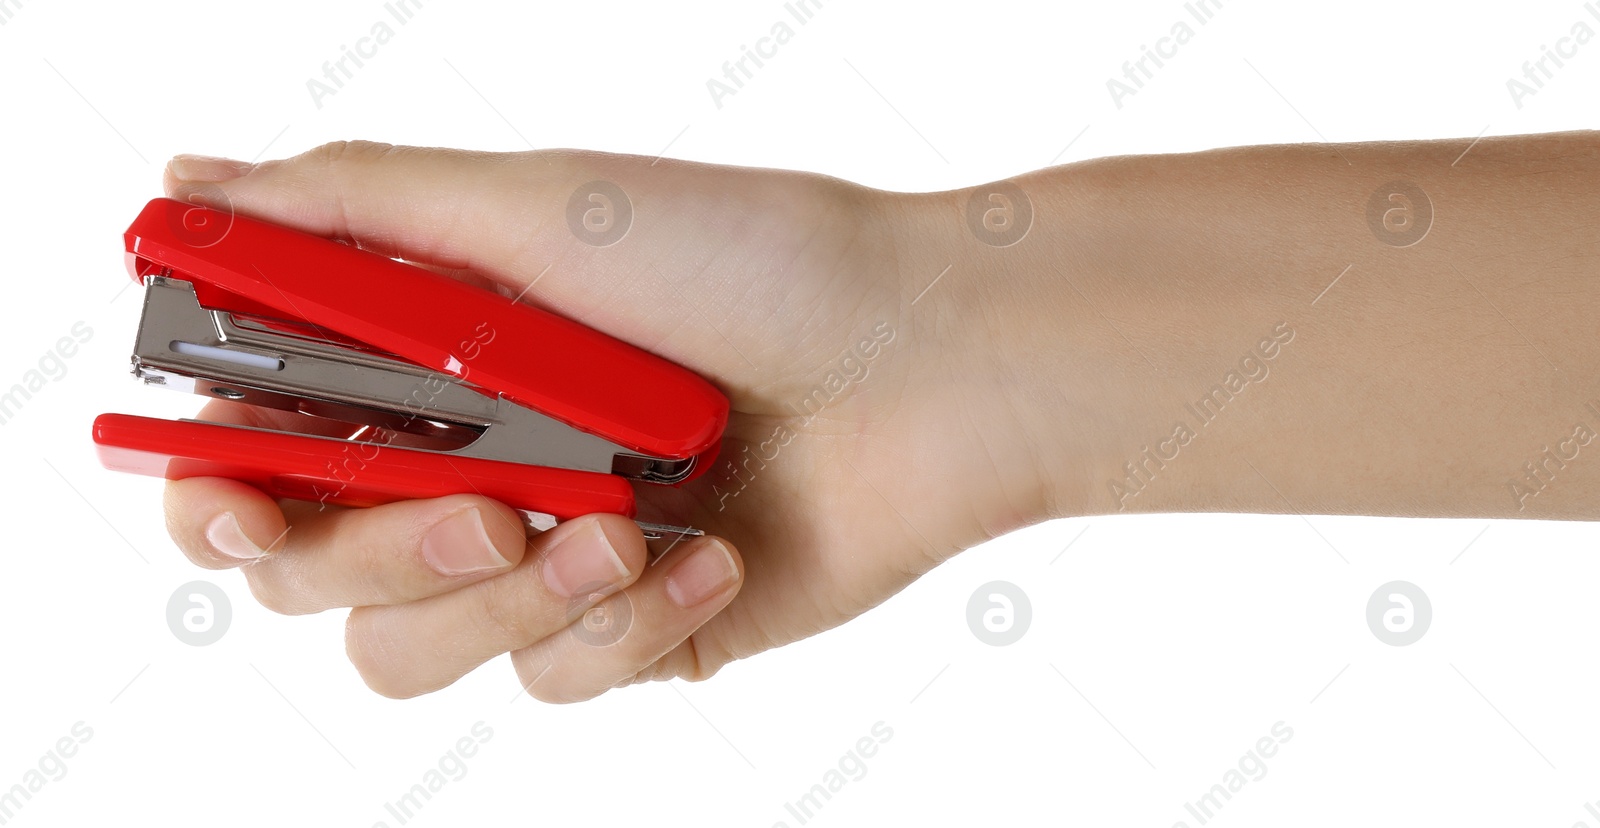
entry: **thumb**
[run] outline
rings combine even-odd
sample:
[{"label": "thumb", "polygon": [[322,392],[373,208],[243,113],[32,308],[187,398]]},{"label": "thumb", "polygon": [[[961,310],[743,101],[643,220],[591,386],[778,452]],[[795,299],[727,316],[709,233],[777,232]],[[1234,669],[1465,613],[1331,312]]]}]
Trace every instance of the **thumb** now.
[{"label": "thumb", "polygon": [[[810,251],[817,216],[835,216],[838,199],[819,197],[846,186],[820,177],[574,150],[493,153],[352,141],[330,143],[288,159],[253,164],[198,156],[178,156],[169,163],[164,182],[170,196],[327,237],[426,266],[472,283],[491,282],[500,292],[582,323],[726,383],[755,369],[747,352],[764,354],[772,331],[763,324],[787,308],[792,290],[786,282],[766,282],[762,263],[799,258]],[[725,332],[709,321],[713,317],[737,320]]]},{"label": "thumb", "polygon": [[572,191],[590,178],[572,153],[497,153],[399,146],[362,141],[328,143],[294,157],[255,164],[203,156],[179,155],[169,162],[164,175],[164,189],[173,198],[227,210],[326,237],[345,240],[375,252],[444,269],[465,269],[518,289],[563,253],[569,240],[562,212]]}]

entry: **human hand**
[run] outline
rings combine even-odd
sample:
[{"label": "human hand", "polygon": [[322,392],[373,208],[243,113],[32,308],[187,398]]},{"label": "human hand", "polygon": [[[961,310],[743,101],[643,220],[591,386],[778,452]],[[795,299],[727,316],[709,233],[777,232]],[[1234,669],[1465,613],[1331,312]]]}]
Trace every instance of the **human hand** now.
[{"label": "human hand", "polygon": [[[972,284],[938,284],[945,267],[967,271],[968,239],[956,195],[894,195],[819,176],[580,152],[475,153],[352,142],[329,144],[295,158],[252,165],[181,155],[168,166],[167,193],[397,256],[568,317],[698,372],[727,392],[733,409],[721,458],[708,473],[680,489],[640,486],[641,510],[706,530],[706,537],[681,541],[650,565],[639,526],[616,515],[587,515],[527,539],[517,514],[504,505],[470,494],[354,509],[278,500],[237,481],[198,477],[167,485],[168,531],[193,562],[211,568],[241,568],[256,598],[273,611],[301,614],[348,606],[347,653],[372,689],[403,698],[439,689],[507,651],[525,689],[543,701],[576,701],[644,679],[706,679],[726,663],[834,627],[878,604],[951,554],[1047,514],[1050,497],[1000,354],[1004,343],[970,304]],[[568,223],[569,198],[594,180],[612,182],[627,196],[633,217],[617,240]],[[214,400],[202,419],[342,435],[339,423]],[[598,635],[581,621],[596,608],[620,627]]]}]

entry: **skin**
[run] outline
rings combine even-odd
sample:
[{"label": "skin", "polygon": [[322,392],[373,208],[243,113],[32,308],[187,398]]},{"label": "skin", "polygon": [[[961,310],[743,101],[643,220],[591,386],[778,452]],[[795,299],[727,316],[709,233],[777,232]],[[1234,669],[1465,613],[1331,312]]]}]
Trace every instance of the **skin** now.
[{"label": "skin", "polygon": [[[291,614],[349,607],[348,656],[374,691],[399,698],[435,691],[504,652],[530,695],[549,702],[575,702],[639,680],[708,678],[726,663],[832,628],[872,608],[954,553],[1034,522],[1070,515],[1187,511],[1593,519],[1600,466],[1573,436],[1577,422],[1599,429],[1599,392],[1587,377],[1600,352],[1588,311],[1600,298],[1600,250],[1592,230],[1600,211],[1600,139],[1585,132],[1487,139],[1239,148],[1178,155],[1105,158],[1012,178],[1033,213],[1025,235],[1005,248],[983,243],[966,218],[969,199],[993,207],[994,185],[928,195],[881,192],[823,176],[571,151],[484,153],[343,142],[258,165],[181,155],[167,167],[167,193],[371,248],[563,314],[702,374],[726,392],[733,406],[721,463],[685,488],[640,487],[643,512],[708,530],[708,537],[680,542],[651,566],[637,525],[614,515],[589,515],[528,538],[508,507],[470,494],[356,510],[277,500],[237,482],[201,477],[168,484],[165,516],[174,541],[199,566],[240,569],[265,607]],[[619,185],[635,210],[625,238],[605,248],[583,243],[566,224],[567,198],[595,179]],[[443,574],[423,540],[433,525],[476,508],[497,563],[469,574]],[[1382,217],[1393,180],[1425,192],[1433,217],[1421,241],[1397,247],[1415,203],[1374,229],[1367,217],[1375,191]],[[202,418],[338,434],[338,425],[216,400]],[[609,587],[574,590],[547,566],[554,553],[603,568],[609,546],[628,570]],[[600,647],[581,632],[587,610],[629,620],[619,641]],[[1190,408],[1233,370],[1244,376],[1206,424]],[[1547,446],[1566,459],[1525,477]],[[211,527],[228,512],[247,541]],[[1180,446],[1171,439],[1179,422],[1192,432]],[[681,600],[695,581],[705,595]]]}]

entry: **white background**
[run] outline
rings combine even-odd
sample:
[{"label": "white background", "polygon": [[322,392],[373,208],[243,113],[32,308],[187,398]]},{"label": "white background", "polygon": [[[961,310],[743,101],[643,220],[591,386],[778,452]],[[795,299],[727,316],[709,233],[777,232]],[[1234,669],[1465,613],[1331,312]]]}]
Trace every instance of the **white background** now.
[{"label": "white background", "polygon": [[[278,158],[342,137],[486,149],[577,147],[824,172],[881,188],[929,190],[971,185],[1086,157],[1258,143],[1454,137],[1590,128],[1600,82],[1600,45],[1588,44],[1537,94],[1515,107],[1505,82],[1581,19],[1600,29],[1577,0],[1517,3],[1488,12],[1450,2],[1308,4],[1231,0],[1139,94],[1115,108],[1105,82],[1186,14],[1179,2],[926,4],[829,1],[739,94],[714,107],[705,82],[786,14],[779,2],[502,4],[432,0],[337,94],[315,107],[305,82],[387,14],[379,2],[10,3],[0,34],[0,247],[5,263],[0,387],[10,387],[79,320],[95,332],[67,370],[4,425],[4,571],[0,581],[0,791],[19,781],[80,720],[94,734],[9,824],[400,824],[385,810],[481,720],[494,734],[411,825],[624,823],[800,825],[787,809],[881,720],[894,735],[811,821],[816,825],[961,824],[1199,825],[1186,810],[1280,720],[1295,734],[1212,822],[1219,825],[1600,824],[1582,805],[1600,797],[1595,735],[1596,528],[1592,524],[1228,515],[1073,519],[1037,526],[964,554],[857,621],[810,640],[731,665],[709,683],[641,685],[572,707],[521,699],[504,658],[435,695],[398,703],[369,693],[342,654],[342,613],[285,619],[258,608],[238,575],[188,565],[162,531],[158,481],[103,472],[91,453],[89,422],[103,410],[186,417],[201,401],[141,388],[126,372],[139,301],[122,268],[121,231],[158,187],[162,163],[175,152]],[[187,647],[168,632],[164,609],[175,588],[194,579],[216,582],[232,597],[233,627],[212,647]],[[1395,578],[1415,582],[1432,597],[1433,628],[1409,648],[1380,644],[1363,619],[1372,590]],[[966,601],[981,583],[1012,581],[1032,598],[1033,625],[1015,646],[986,647],[967,630]]]}]

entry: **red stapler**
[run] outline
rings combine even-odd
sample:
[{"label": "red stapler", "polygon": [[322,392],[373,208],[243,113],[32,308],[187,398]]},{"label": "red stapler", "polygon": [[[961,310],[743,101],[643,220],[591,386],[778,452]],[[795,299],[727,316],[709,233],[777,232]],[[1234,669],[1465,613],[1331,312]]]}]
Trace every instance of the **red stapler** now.
[{"label": "red stapler", "polygon": [[[679,366],[554,314],[369,251],[242,216],[169,199],[155,199],[144,208],[125,234],[129,271],[146,292],[133,358],[133,374],[148,384],[350,423],[351,436],[340,438],[211,423],[107,414],[97,417],[92,434],[104,467],[174,479],[212,475],[248,482],[273,496],[357,506],[462,493],[482,494],[522,511],[534,526],[600,511],[636,517],[633,482],[678,485],[708,470],[719,448],[730,404],[709,382]],[[648,535],[700,534],[694,529],[641,522]]]}]

